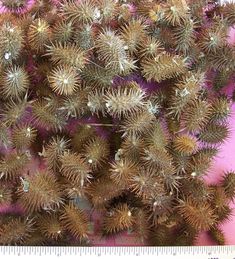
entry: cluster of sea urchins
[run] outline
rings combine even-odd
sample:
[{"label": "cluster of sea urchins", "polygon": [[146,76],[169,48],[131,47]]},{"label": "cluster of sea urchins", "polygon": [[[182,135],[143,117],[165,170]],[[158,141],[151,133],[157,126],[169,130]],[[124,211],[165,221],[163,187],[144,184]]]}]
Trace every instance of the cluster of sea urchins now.
[{"label": "cluster of sea urchins", "polygon": [[[224,86],[232,79],[235,67],[235,50],[228,40],[228,32],[235,23],[235,4],[220,5],[213,1],[173,0],[159,1],[71,0],[63,1],[41,0],[1,0],[0,31],[0,147],[0,245],[78,245],[91,244],[89,230],[94,209],[99,213],[102,224],[97,234],[108,236],[128,230],[136,233],[145,245],[192,245],[201,231],[207,231],[218,244],[225,244],[225,238],[219,227],[220,223],[229,219],[232,211],[228,204],[235,196],[235,173],[226,169],[221,181],[215,185],[207,185],[203,180],[221,144],[229,135],[228,119],[231,109],[232,95],[225,95]],[[83,210],[81,201],[89,202],[91,210]]]}]

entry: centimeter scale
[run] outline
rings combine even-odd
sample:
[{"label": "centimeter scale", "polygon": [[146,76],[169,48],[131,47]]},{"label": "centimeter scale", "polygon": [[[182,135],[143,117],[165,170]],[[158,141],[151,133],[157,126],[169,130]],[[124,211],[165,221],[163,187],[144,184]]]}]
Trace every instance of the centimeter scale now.
[{"label": "centimeter scale", "polygon": [[57,258],[65,258],[69,259],[82,258],[87,258],[91,259],[96,258],[107,258],[111,259],[120,258],[150,258],[173,259],[235,259],[235,246],[203,246],[181,247],[71,247],[54,247],[44,246],[46,247],[38,246],[0,246],[0,258],[6,259],[25,258],[23,259],[42,258],[48,258],[52,259]]}]

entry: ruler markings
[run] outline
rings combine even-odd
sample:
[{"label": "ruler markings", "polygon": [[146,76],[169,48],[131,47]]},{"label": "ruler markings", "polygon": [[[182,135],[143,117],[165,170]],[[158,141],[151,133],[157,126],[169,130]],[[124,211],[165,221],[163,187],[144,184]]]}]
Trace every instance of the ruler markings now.
[{"label": "ruler markings", "polygon": [[19,258],[21,255],[24,259],[28,259],[35,258],[41,258],[46,256],[50,256],[50,259],[68,257],[68,259],[74,258],[89,258],[89,259],[96,258],[108,258],[112,257],[112,259],[119,258],[142,258],[143,256],[147,256],[150,258],[155,258],[159,256],[163,259],[168,259],[176,258],[185,259],[191,257],[190,259],[198,258],[203,259],[235,259],[235,246],[213,246],[185,247],[52,247],[34,246],[36,247],[28,246],[0,246],[0,258],[8,259],[12,259]]}]

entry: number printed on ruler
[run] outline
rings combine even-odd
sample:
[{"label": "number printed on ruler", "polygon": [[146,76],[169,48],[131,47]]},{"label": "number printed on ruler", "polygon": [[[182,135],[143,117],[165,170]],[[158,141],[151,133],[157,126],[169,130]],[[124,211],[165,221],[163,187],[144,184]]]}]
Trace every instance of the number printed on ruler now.
[{"label": "number printed on ruler", "polygon": [[48,258],[52,259],[57,258],[75,259],[80,258],[87,258],[91,259],[96,258],[107,258],[111,259],[120,258],[126,258],[130,259],[135,258],[141,258],[145,257],[149,258],[172,259],[235,259],[235,246],[214,246],[180,247],[70,247],[52,247],[44,246],[46,247],[39,246],[31,247],[33,246],[26,247],[28,246],[2,246],[0,249],[0,258],[7,259],[22,258],[26,259],[41,258],[45,259]]}]

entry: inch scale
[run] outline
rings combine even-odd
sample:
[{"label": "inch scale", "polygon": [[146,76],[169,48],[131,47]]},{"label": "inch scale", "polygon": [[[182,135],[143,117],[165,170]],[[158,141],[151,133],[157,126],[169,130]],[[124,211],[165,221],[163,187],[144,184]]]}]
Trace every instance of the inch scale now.
[{"label": "inch scale", "polygon": [[60,247],[34,246],[0,246],[0,258],[6,259],[25,258],[23,259],[41,258],[60,259],[65,258],[70,259],[87,258],[91,259],[100,258],[107,258],[111,259],[120,258],[126,258],[130,259],[135,258],[141,258],[145,257],[149,259],[149,258],[172,259],[235,259],[235,246],[203,246],[181,247]]}]

